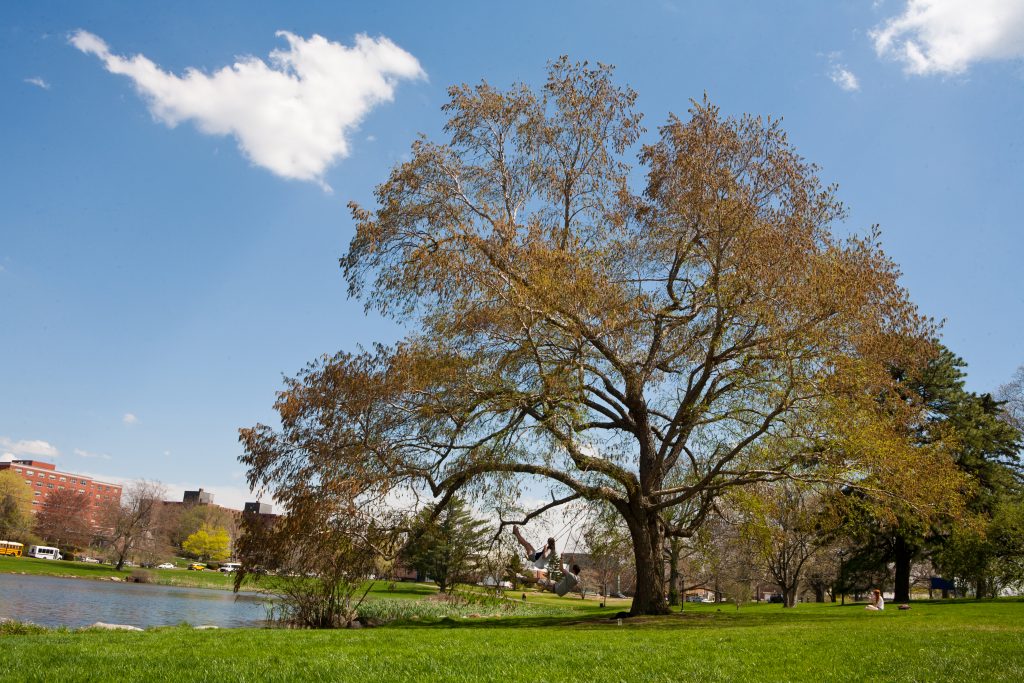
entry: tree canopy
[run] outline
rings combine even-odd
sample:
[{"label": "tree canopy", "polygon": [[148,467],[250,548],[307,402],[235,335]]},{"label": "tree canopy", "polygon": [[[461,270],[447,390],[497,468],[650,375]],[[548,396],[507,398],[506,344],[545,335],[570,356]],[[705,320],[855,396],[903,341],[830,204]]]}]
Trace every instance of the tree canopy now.
[{"label": "tree canopy", "polygon": [[371,309],[402,322],[409,334],[396,345],[320,358],[287,382],[276,403],[281,428],[260,425],[240,431],[250,484],[271,488],[284,506],[353,490],[377,500],[400,488],[450,498],[547,482],[553,501],[501,522],[525,522],[544,510],[578,499],[606,501],[621,516],[630,534],[638,576],[633,613],[666,612],[662,551],[665,537],[688,537],[700,527],[721,494],[756,481],[801,478],[888,490],[880,476],[903,471],[901,496],[918,492],[913,474],[944,458],[942,452],[902,449],[890,415],[875,399],[892,381],[890,367],[920,362],[930,352],[931,323],[919,316],[899,282],[899,269],[881,250],[877,232],[839,239],[832,230],[847,215],[835,192],[792,147],[777,119],[726,116],[706,98],[693,102],[686,117],[671,116],[646,145],[633,90],[615,84],[610,67],[575,64],[564,58],[552,63],[542,89],[521,85],[502,91],[486,83],[450,87],[444,142],[422,138],[376,190],[377,208],[350,205],[357,230],[341,263],[351,292]]},{"label": "tree canopy", "polygon": [[226,530],[221,527],[212,527],[204,523],[198,530],[188,536],[182,544],[182,550],[202,560],[220,561],[225,560],[230,556],[230,538]]},{"label": "tree canopy", "polygon": [[0,471],[0,539],[14,541],[26,539],[31,531],[33,522],[32,513],[33,490],[22,477],[11,469]]}]

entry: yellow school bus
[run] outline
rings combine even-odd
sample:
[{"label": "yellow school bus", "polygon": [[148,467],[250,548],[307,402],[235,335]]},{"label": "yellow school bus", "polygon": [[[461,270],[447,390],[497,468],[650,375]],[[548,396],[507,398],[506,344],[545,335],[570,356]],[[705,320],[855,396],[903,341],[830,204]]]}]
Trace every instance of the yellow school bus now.
[{"label": "yellow school bus", "polygon": [[0,556],[8,555],[15,556],[22,556],[23,550],[23,544],[15,542],[0,540]]}]

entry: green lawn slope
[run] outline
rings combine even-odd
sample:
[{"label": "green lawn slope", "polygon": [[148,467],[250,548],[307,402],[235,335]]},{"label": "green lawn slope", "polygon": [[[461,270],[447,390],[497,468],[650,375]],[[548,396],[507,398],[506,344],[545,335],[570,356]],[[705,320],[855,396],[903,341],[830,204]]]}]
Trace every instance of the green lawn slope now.
[{"label": "green lawn slope", "polygon": [[753,605],[740,608],[688,604],[684,613],[666,617],[627,619],[620,626],[612,616],[614,608],[602,610],[593,603],[566,599],[555,602],[565,607],[567,616],[445,619],[428,623],[410,621],[372,629],[327,631],[265,630],[194,631],[188,628],[157,629],[140,633],[55,631],[31,635],[0,635],[0,681],[96,680],[141,681],[502,681],[805,681],[1024,681],[1024,602],[1012,600],[915,603],[910,611],[865,612],[862,605],[805,604],[785,611],[777,605]]}]

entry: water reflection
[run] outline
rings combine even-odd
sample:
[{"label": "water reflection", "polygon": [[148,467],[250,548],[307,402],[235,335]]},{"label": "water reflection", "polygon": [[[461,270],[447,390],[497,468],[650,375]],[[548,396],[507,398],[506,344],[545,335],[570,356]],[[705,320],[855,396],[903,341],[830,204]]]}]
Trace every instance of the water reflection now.
[{"label": "water reflection", "polygon": [[266,616],[267,596],[251,593],[232,594],[229,590],[198,589],[40,576],[0,574],[0,617],[30,622],[51,627],[63,625],[74,628],[90,625],[98,621],[143,627],[178,624],[184,621],[194,625],[210,624],[222,627],[262,626]]}]

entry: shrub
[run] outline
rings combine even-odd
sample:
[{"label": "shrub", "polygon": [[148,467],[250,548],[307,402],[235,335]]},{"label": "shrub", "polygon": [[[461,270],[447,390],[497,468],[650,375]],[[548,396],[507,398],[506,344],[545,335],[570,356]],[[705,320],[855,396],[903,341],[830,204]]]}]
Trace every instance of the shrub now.
[{"label": "shrub", "polygon": [[565,607],[521,602],[480,595],[451,595],[449,596],[438,596],[419,601],[383,599],[366,602],[358,607],[358,616],[364,621],[392,622],[413,619],[437,620],[475,615],[484,617],[497,616],[560,616],[573,612]]},{"label": "shrub", "polygon": [[151,572],[141,569],[132,570],[129,580],[136,583],[151,583],[153,577]]},{"label": "shrub", "polygon": [[13,635],[36,635],[46,633],[50,630],[45,627],[29,622],[22,622],[11,620],[0,620],[0,635],[4,636]]}]

